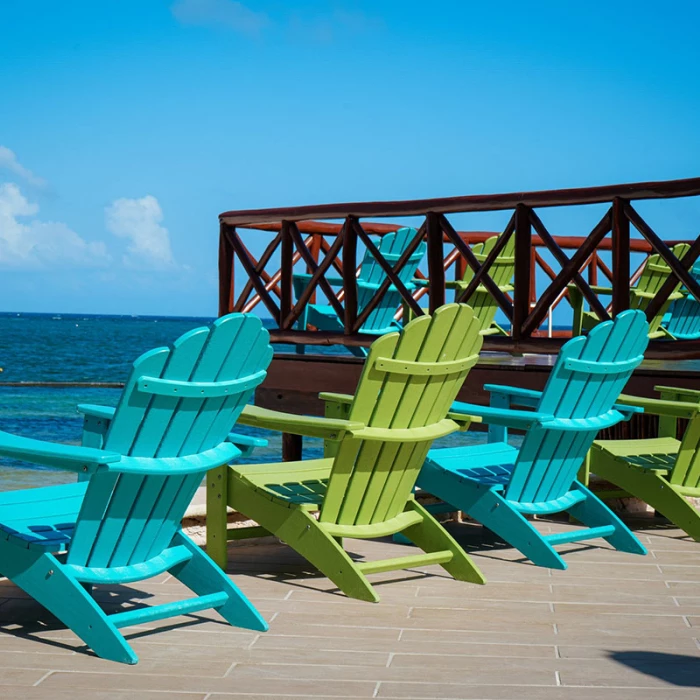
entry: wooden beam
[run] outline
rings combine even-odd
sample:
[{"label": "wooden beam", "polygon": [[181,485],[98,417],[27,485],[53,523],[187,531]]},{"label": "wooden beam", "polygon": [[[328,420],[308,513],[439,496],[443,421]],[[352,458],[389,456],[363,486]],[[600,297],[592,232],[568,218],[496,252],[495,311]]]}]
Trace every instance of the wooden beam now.
[{"label": "wooden beam", "polygon": [[629,308],[630,300],[629,284],[630,276],[630,225],[624,210],[624,201],[619,197],[614,197],[612,208],[612,271],[613,275],[612,294],[612,316],[616,316],[621,312]]},{"label": "wooden beam", "polygon": [[354,331],[358,310],[358,297],[356,269],[357,265],[357,241],[358,233],[357,228],[349,218],[345,220],[344,229],[343,262],[344,318],[343,316],[344,330],[345,335],[351,335]]},{"label": "wooden beam", "polygon": [[429,212],[426,217],[428,272],[430,281],[429,296],[429,310],[432,315],[437,309],[445,304],[445,272],[443,264],[444,255],[443,246],[443,231],[439,216],[433,212]]},{"label": "wooden beam", "polygon": [[515,211],[515,269],[514,276],[512,335],[515,341],[519,341],[525,334],[523,327],[530,311],[529,305],[531,276],[530,262],[532,242],[532,232],[530,220],[530,208],[523,204],[517,204]]},{"label": "wooden beam", "polygon": [[223,223],[220,224],[218,264],[219,282],[219,304],[218,315],[222,316],[230,313],[233,309],[234,279],[234,253],[233,248],[225,232],[227,225]]},{"label": "wooden beam", "polygon": [[530,208],[606,203],[616,198],[636,200],[657,199],[700,195],[700,177],[681,180],[625,184],[596,187],[564,189],[559,190],[482,195],[402,201],[348,203],[224,212],[220,217],[225,223],[236,226],[260,223],[270,223],[283,220],[304,221],[311,219],[344,219],[348,214],[360,218],[405,216],[421,215],[430,212],[446,214],[468,212],[510,210],[521,204]]},{"label": "wooden beam", "polygon": [[[530,311],[524,323],[523,336],[529,336],[538,328],[546,316],[549,309],[571,279],[575,283],[598,316],[602,320],[607,320],[608,315],[603,305],[579,272],[580,267],[572,269],[569,265],[570,260],[558,245],[536,213],[537,212],[530,211],[530,220],[534,228],[563,269],[571,270],[571,277],[567,279],[561,279],[557,281],[557,285],[552,284],[547,287],[536,303],[534,308]],[[589,253],[586,258],[590,257],[593,253]],[[607,231],[602,234],[604,236]]]},{"label": "wooden beam", "polygon": [[255,269],[255,266],[251,260],[247,250],[240,240],[234,227],[226,227],[225,233],[251,281],[261,299],[274,319],[279,317],[279,309],[273,300],[261,279]]},{"label": "wooden beam", "polygon": [[284,221],[281,231],[281,245],[280,268],[281,275],[280,286],[281,291],[280,296],[280,314],[278,324],[280,328],[286,328],[285,323],[291,312],[293,303],[293,286],[292,282],[294,245],[290,230],[290,224]]},{"label": "wooden beam", "polygon": [[[248,256],[255,265],[256,274],[262,278],[266,289],[274,291],[278,294],[279,290],[277,283],[281,277],[279,270],[271,276],[266,274],[265,267],[280,243],[281,239],[281,235],[279,232],[269,244],[258,262],[248,249],[244,247]],[[257,303],[254,298],[252,302],[247,303],[248,296],[253,289],[253,283],[249,277],[239,297],[234,306],[237,311],[249,312]]]},{"label": "wooden beam", "polygon": [[[358,316],[352,333],[358,333],[369,316],[379,303],[391,284],[390,278],[387,275],[382,282],[376,292]],[[413,239],[400,256],[395,265],[395,269],[400,269],[408,260],[415,251],[425,236],[426,226],[425,221],[418,230]],[[416,315],[424,315],[422,310],[411,296],[412,304],[408,302]]]},{"label": "wooden beam", "polygon": [[[466,261],[476,274],[481,268],[481,264],[471,249],[456,232],[447,219],[443,217],[441,223],[443,230],[447,235],[451,243],[455,246]],[[511,321],[513,316],[512,304],[487,273],[485,273],[480,280],[494,298],[500,307]]]}]

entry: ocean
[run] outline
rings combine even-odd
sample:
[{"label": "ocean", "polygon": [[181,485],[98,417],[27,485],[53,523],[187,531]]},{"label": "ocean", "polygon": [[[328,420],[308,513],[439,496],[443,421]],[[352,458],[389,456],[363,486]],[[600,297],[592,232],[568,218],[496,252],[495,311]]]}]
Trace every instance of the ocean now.
[{"label": "ocean", "polygon": [[[0,321],[0,430],[37,439],[76,444],[80,443],[82,420],[76,409],[81,402],[115,406],[122,389],[98,387],[66,387],[10,386],[18,382],[81,382],[116,383],[126,381],[132,362],[142,353],[158,346],[167,345],[188,330],[212,322],[214,318],[195,318],[140,316],[102,316],[78,314],[56,314],[1,313]],[[0,491],[75,481],[75,474],[0,458]],[[246,461],[256,463],[279,460],[281,456],[281,439],[279,434],[242,426],[235,429],[246,434],[266,437],[269,447],[256,449]],[[304,438],[304,458],[322,457],[322,441]],[[468,436],[463,433],[449,440],[449,444],[482,441],[484,433]],[[343,348],[322,348],[321,353],[344,353]],[[292,346],[276,345],[275,352],[292,351]]]}]

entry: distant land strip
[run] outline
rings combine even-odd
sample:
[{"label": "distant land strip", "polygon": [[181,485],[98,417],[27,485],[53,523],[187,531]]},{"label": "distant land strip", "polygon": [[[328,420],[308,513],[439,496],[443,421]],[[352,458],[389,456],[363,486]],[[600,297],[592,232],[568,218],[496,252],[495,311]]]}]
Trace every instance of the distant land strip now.
[{"label": "distant land strip", "polygon": [[59,381],[55,382],[43,381],[20,381],[18,382],[0,382],[0,386],[15,387],[37,387],[60,388],[68,388],[72,387],[79,388],[124,388],[124,382],[64,382]]}]

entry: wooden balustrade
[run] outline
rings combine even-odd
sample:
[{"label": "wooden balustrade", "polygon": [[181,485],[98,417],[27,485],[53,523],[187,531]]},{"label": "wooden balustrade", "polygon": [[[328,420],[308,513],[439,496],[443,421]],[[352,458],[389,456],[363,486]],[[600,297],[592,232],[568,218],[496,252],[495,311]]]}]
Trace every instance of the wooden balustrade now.
[{"label": "wooden balustrade", "polygon": [[[458,298],[466,303],[479,285],[487,287],[510,323],[510,337],[488,337],[485,348],[520,352],[554,352],[563,341],[543,336],[542,325],[555,308],[568,298],[568,285],[575,284],[595,314],[604,320],[630,306],[629,288],[639,277],[643,264],[632,266],[630,254],[660,255],[673,272],[646,309],[650,318],[660,309],[679,280],[700,301],[700,286],[689,271],[700,254],[700,235],[688,241],[691,249],[679,261],[669,248],[678,241],[664,240],[639,214],[632,202],[650,199],[665,199],[700,195],[700,178],[673,181],[551,191],[394,202],[357,203],[231,212],[220,215],[220,313],[251,310],[262,303],[278,325],[271,334],[274,343],[366,345],[372,340],[358,332],[391,284],[398,290],[406,307],[419,315],[423,313],[419,300],[427,295],[430,311],[446,303],[445,280],[452,271],[455,278],[462,278],[468,267],[475,272],[471,282]],[[554,236],[548,231],[536,210],[540,208],[607,203],[610,207],[586,236]],[[384,235],[401,227],[397,224],[360,221],[365,218],[418,216],[424,217],[414,239],[398,260],[390,264],[383,257],[371,237]],[[343,333],[303,330],[296,327],[307,303],[314,303],[320,289],[343,322]],[[357,305],[358,244],[363,246],[377,261],[387,276],[369,303],[361,311]],[[510,210],[512,215],[503,232],[456,231],[447,214]],[[515,237],[515,274],[512,294],[503,293],[489,276],[489,268],[511,236]],[[416,276],[430,278],[430,287],[411,292],[397,275],[422,240],[427,242],[427,270],[419,270]],[[655,341],[652,350],[660,356],[700,357],[700,341]],[[470,246],[500,233],[502,237],[482,265]],[[257,260],[239,234],[245,229],[246,236],[272,236]],[[297,300],[292,293],[293,271],[306,272],[312,277]],[[234,296],[234,261],[239,260],[246,278],[240,295]],[[603,302],[590,287],[599,285],[601,279],[612,288],[611,300]],[[342,288],[334,290],[325,277],[331,272],[343,280]],[[279,269],[267,270],[279,249]],[[610,267],[602,258],[601,254],[611,257]],[[633,228],[642,238],[630,236]]]}]

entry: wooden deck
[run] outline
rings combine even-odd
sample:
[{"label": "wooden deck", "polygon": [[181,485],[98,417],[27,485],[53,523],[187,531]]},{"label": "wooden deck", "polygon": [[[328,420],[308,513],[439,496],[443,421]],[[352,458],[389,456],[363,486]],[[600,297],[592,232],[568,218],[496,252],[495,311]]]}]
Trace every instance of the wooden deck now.
[{"label": "wooden deck", "polygon": [[[189,700],[288,698],[363,698],[519,700],[660,700],[697,700],[700,690],[700,545],[653,519],[635,524],[650,553],[645,557],[617,553],[598,541],[595,546],[567,545],[569,571],[542,570],[520,560],[518,553],[485,537],[479,525],[452,523],[451,528],[470,550],[488,579],[486,587],[457,582],[445,576],[440,567],[373,576],[383,601],[376,605],[348,600],[283,544],[264,544],[232,548],[230,573],[270,622],[270,632],[255,635],[215,621],[215,613],[199,614],[131,629],[129,635],[142,661],[132,668],[96,659],[75,638],[11,583],[0,579],[0,686],[5,695],[24,699],[157,700],[167,697]],[[165,602],[180,592],[180,584],[163,577],[152,583],[97,590],[105,606]],[[348,542],[349,551],[370,558],[402,555],[407,548],[387,542]],[[569,524],[540,521],[539,528],[560,530]]]}]

